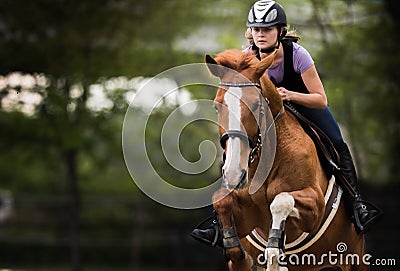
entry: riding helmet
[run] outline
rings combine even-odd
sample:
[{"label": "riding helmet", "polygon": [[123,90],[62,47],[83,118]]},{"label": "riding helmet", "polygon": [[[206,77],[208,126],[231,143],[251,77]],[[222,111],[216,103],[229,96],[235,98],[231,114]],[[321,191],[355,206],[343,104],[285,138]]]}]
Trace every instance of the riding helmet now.
[{"label": "riding helmet", "polygon": [[250,10],[247,21],[247,27],[266,27],[275,25],[279,25],[286,26],[287,24],[286,15],[284,10],[281,5],[280,5],[274,1],[270,0],[262,0],[255,3]]}]

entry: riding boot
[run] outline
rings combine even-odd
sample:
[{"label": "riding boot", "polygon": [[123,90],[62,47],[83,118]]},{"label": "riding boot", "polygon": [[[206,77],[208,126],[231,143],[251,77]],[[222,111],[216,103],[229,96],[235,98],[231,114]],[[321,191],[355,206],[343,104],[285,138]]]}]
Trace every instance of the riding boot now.
[{"label": "riding boot", "polygon": [[[211,246],[214,247],[214,246],[223,247],[223,239],[221,227],[218,216],[215,210],[214,209],[213,216],[209,218],[208,218],[202,222],[192,231],[191,236],[195,239],[206,244]],[[202,228],[203,225],[207,224],[208,223],[207,227],[206,228]]]},{"label": "riding boot", "polygon": [[352,157],[346,144],[346,149],[340,153],[340,170],[348,182],[354,190],[355,194],[354,198],[353,196],[347,195],[349,202],[352,206],[353,215],[352,218],[357,233],[360,234],[364,233],[368,228],[372,222],[376,220],[382,213],[382,211],[371,203],[365,201],[361,198],[359,186],[356,172]]}]

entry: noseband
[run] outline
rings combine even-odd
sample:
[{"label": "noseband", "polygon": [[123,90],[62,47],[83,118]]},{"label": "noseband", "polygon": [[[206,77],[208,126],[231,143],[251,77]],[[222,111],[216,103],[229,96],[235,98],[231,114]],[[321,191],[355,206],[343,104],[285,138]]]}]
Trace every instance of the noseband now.
[{"label": "noseband", "polygon": [[[258,124],[259,128],[255,139],[250,137],[244,132],[240,130],[229,130],[222,134],[220,138],[220,145],[224,150],[226,146],[226,141],[230,138],[239,138],[242,140],[248,141],[249,145],[252,149],[249,155],[249,159],[248,164],[250,165],[254,160],[257,153],[261,150],[262,146],[262,136],[260,127],[262,127],[262,122],[264,118],[265,112],[262,102],[264,98],[267,104],[266,107],[268,109],[269,100],[265,97],[265,99],[261,93],[261,87],[260,83],[254,82],[244,82],[240,83],[226,82],[220,82],[219,85],[227,87],[256,87],[260,90],[259,93],[259,97],[260,111]],[[265,133],[266,136],[272,126],[281,114],[283,111],[283,105],[282,108],[274,118],[273,122],[268,128]],[[225,161],[225,155],[224,158]]]}]

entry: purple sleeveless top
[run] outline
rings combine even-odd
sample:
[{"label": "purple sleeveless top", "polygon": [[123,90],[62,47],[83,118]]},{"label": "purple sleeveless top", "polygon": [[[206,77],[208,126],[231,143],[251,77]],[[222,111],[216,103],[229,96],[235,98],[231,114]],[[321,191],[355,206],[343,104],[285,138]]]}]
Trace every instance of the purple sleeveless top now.
[{"label": "purple sleeveless top", "polygon": [[[314,65],[314,61],[309,53],[305,48],[298,44],[293,42],[293,65],[294,69],[297,73],[301,74],[303,73],[313,65]],[[284,73],[284,58],[282,58],[282,59],[278,65],[271,67],[268,68],[268,73],[269,77],[273,76],[277,82],[278,83],[282,82]],[[242,51],[247,51],[252,49],[251,45]]]}]

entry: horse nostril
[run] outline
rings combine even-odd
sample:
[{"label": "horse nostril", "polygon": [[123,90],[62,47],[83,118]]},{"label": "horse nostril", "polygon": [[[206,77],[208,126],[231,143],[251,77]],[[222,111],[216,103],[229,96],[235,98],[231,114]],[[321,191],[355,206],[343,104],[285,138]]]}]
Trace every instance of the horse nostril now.
[{"label": "horse nostril", "polygon": [[222,172],[222,177],[223,183],[222,181],[222,186],[231,190],[237,189],[241,189],[242,188],[246,185],[247,181],[247,171],[243,169],[241,170],[240,171],[240,175],[238,174],[237,173],[236,177],[230,178],[230,175],[227,175],[224,169]]},{"label": "horse nostril", "polygon": [[244,181],[247,174],[246,170],[242,169],[241,171],[240,182],[241,183]]},{"label": "horse nostril", "polygon": [[238,189],[243,188],[246,184],[247,171],[243,169],[241,171],[240,180],[237,186]]}]

